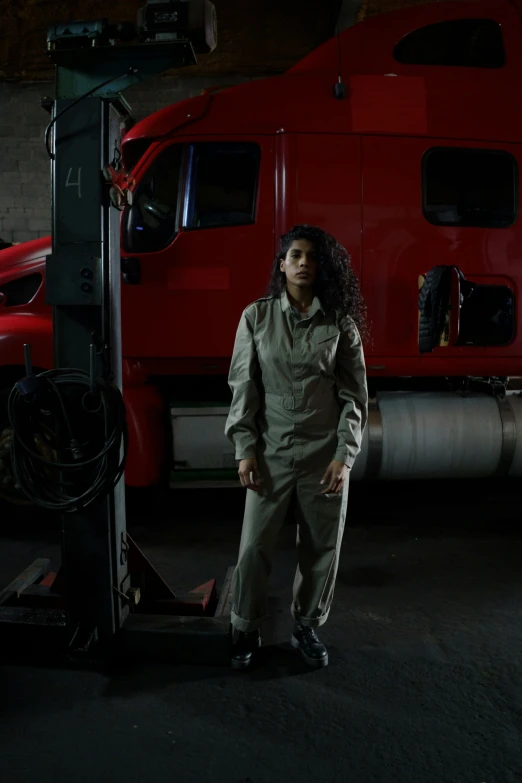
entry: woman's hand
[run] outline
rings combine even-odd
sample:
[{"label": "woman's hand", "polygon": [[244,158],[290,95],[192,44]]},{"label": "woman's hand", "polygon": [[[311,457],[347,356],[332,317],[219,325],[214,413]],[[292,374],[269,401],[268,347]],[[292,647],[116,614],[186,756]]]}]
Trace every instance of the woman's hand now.
[{"label": "woman's hand", "polygon": [[322,490],[320,494],[334,494],[339,493],[342,489],[348,473],[348,467],[342,462],[337,460],[333,460],[328,467],[324,476],[320,484],[327,484],[326,488]]},{"label": "woman's hand", "polygon": [[256,459],[244,459],[239,461],[239,468],[238,472],[242,486],[256,492],[259,490],[258,479],[258,467]]}]

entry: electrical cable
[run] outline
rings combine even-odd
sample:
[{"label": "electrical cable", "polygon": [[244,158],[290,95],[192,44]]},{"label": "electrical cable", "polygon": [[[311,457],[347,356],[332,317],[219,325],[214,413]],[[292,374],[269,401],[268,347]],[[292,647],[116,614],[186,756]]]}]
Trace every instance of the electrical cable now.
[{"label": "electrical cable", "polygon": [[55,369],[25,379],[16,384],[9,395],[8,414],[13,433],[11,448],[12,467],[21,489],[30,500],[40,507],[57,512],[78,512],[107,496],[123,476],[127,454],[128,442],[125,408],[120,390],[115,385],[97,377],[92,395],[92,380],[88,372],[72,369]]},{"label": "electrical cable", "polygon": [[55,155],[49,147],[49,138],[51,130],[56,121],[68,111],[80,102],[94,94],[95,92],[109,84],[128,75],[135,75],[139,70],[131,65],[126,72],[111,78],[97,85],[93,88],[80,96],[71,103],[56,114],[48,125],[45,132],[45,143],[47,152],[51,160],[55,160]]}]

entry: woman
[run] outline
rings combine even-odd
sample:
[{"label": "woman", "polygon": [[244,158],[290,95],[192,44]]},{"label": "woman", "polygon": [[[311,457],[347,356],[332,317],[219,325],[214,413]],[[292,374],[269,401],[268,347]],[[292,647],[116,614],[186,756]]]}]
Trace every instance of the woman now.
[{"label": "woman", "polygon": [[292,608],[295,625],[291,643],[312,667],[327,666],[329,654],[315,632],[329,617],[347,506],[349,471],[359,451],[367,415],[367,389],[361,335],[366,336],[365,306],[347,252],[334,238],[319,228],[300,224],[280,239],[280,250],[274,262],[267,296],[246,307],[238,327],[229,378],[233,399],[225,431],[234,444],[241,482],[247,494],[239,557],[234,577],[232,624],[237,636],[232,653],[232,666],[247,669],[261,643],[259,627],[266,608],[268,578],[277,537],[290,510],[298,522],[298,561]]}]

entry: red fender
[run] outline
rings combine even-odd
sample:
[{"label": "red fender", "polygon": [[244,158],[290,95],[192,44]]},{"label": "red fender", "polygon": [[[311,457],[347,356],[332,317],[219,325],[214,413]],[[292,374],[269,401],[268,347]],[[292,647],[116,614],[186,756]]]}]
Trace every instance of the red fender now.
[{"label": "red fender", "polygon": [[0,374],[3,366],[24,364],[24,352],[23,347],[25,343],[30,344],[32,364],[35,368],[48,369],[53,367],[53,340],[52,319],[46,315],[36,315],[28,313],[8,313],[0,308]]},{"label": "red fender", "polygon": [[163,476],[166,450],[165,405],[163,397],[157,387],[146,383],[146,376],[138,361],[123,360],[123,392],[129,436],[128,458],[125,473],[126,484],[135,487],[147,487],[158,483]]}]

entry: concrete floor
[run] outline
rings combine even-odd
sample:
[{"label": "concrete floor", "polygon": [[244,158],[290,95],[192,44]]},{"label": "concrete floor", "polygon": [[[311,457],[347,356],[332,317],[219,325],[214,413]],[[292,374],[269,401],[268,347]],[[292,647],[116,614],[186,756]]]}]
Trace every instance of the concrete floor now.
[{"label": "concrete floor", "polygon": [[[142,665],[106,673],[14,665],[0,667],[0,779],[2,783],[121,783],[287,783],[294,780],[304,783],[514,783],[522,780],[522,532],[520,528],[519,491],[515,485],[451,485],[354,488],[343,549],[334,608],[322,635],[330,650],[331,665],[324,671],[309,671],[287,645],[291,624],[288,608],[294,566],[293,527],[285,527],[273,576],[264,655],[258,668],[245,674],[209,667]],[[176,587],[190,588],[215,575],[220,580],[236,555],[243,498],[238,490],[205,497],[192,493],[170,496],[167,506],[151,506],[148,498],[131,497],[130,529],[159,570]],[[9,523],[4,512],[0,534],[0,585],[8,582],[37,556],[59,557],[58,534],[53,520],[31,517]]]}]

